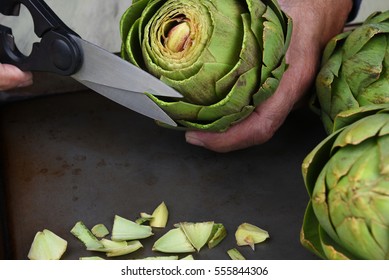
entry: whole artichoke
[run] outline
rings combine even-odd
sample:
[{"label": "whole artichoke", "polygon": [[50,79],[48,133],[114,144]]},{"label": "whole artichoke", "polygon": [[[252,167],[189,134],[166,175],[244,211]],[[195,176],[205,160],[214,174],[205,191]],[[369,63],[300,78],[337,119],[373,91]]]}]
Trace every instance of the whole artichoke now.
[{"label": "whole artichoke", "polygon": [[164,99],[149,95],[183,130],[188,128],[214,131],[224,131],[232,125],[248,116],[258,104],[273,94],[286,68],[285,53],[289,44],[292,26],[291,19],[284,14],[275,0],[135,0],[121,18],[122,54],[123,58],[149,72],[177,90],[185,97],[181,100]]},{"label": "whole artichoke", "polygon": [[326,46],[322,59],[322,65],[316,80],[316,98],[314,107],[319,111],[326,130],[328,134],[334,131],[333,126],[333,122],[335,118],[340,112],[366,105],[389,103],[389,11],[385,12],[377,12],[368,17],[363,24],[350,31],[342,33],[334,37]]},{"label": "whole artichoke", "polygon": [[304,160],[302,167],[305,184],[311,199],[307,208],[301,233],[301,243],[320,257],[326,259],[389,259],[389,104],[381,104],[362,107],[343,112],[335,120],[335,132],[331,134],[318,145]]}]

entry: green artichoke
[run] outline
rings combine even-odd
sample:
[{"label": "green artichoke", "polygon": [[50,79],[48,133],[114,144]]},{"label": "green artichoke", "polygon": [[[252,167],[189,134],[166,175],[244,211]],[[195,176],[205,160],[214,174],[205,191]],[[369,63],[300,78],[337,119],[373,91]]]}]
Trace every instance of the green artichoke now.
[{"label": "green artichoke", "polygon": [[120,24],[122,40],[122,57],[152,74],[181,93],[185,98],[178,100],[158,97],[145,93],[178,124],[178,128],[217,131],[224,131],[232,125],[248,116],[256,106],[273,94],[286,68],[285,53],[289,44],[292,27],[291,19],[281,10],[276,0],[154,0],[134,0],[132,4],[122,16]]},{"label": "green artichoke", "polygon": [[333,122],[336,116],[341,112],[350,109],[366,105],[380,104],[389,102],[389,11],[384,12],[377,12],[368,17],[363,24],[350,31],[342,33],[334,37],[327,45],[324,51],[321,68],[317,76],[316,85],[315,103],[313,107],[320,113],[325,128],[328,134],[333,133]]},{"label": "green artichoke", "polygon": [[310,197],[301,232],[301,241],[303,245],[323,259],[389,259],[389,104],[380,104],[361,107],[340,113],[335,120],[335,132],[326,137],[305,159],[302,166],[304,181]]}]

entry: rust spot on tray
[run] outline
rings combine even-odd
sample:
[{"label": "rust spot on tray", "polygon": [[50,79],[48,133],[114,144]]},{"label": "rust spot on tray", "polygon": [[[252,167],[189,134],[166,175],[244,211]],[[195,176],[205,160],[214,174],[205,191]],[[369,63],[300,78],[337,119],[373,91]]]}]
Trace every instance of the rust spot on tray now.
[{"label": "rust spot on tray", "polygon": [[39,173],[43,174],[47,174],[48,173],[48,169],[46,168],[42,168]]},{"label": "rust spot on tray", "polygon": [[75,175],[80,175],[82,172],[83,171],[79,168],[75,168],[77,169],[73,169],[72,174]]}]

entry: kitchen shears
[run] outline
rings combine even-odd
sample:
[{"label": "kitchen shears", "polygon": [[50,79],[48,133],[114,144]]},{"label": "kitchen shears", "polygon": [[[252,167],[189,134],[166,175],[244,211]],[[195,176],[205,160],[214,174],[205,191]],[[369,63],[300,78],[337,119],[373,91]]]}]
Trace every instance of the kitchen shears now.
[{"label": "kitchen shears", "polygon": [[63,22],[43,0],[0,0],[0,12],[7,16],[19,16],[21,4],[26,7],[32,16],[35,33],[41,40],[33,44],[31,53],[27,56],[20,52],[15,43],[11,28],[0,25],[0,63],[12,64],[23,70],[49,72],[72,77],[91,89],[116,102],[126,107],[151,118],[170,125],[176,126],[175,122],[144,93],[155,95],[177,98],[183,97],[178,92],[147,72],[124,60],[118,56],[95,45],[83,39]]}]

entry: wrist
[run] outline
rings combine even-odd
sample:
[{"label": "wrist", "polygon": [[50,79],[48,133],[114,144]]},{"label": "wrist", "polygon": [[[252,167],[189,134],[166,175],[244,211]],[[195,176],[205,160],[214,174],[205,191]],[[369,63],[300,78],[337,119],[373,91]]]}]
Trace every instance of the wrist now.
[{"label": "wrist", "polygon": [[353,2],[358,2],[358,0],[278,0],[281,7],[293,20],[295,32],[299,32],[299,29],[303,30],[304,34],[314,37],[319,45],[323,45],[330,39],[337,34],[342,31],[353,9]]},{"label": "wrist", "polygon": [[353,6],[353,0],[317,0],[313,1],[317,4],[315,11],[318,17],[322,21],[320,22],[322,31],[320,33],[321,45],[323,46],[334,36],[342,32],[352,10]]}]

